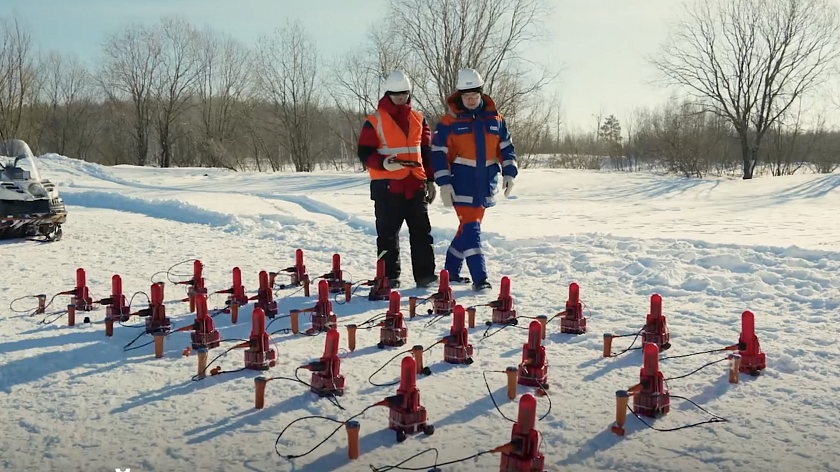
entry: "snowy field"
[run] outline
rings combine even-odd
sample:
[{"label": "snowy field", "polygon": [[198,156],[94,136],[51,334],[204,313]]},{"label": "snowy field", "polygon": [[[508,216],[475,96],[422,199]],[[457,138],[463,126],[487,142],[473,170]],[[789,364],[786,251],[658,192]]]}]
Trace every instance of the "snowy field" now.
[{"label": "snowy field", "polygon": [[[549,397],[538,398],[540,422],[547,471],[840,471],[840,355],[837,326],[840,321],[840,174],[737,180],[688,180],[633,174],[541,170],[522,172],[511,197],[489,211],[483,229],[493,291],[481,295],[455,285],[456,300],[465,307],[495,300],[501,276],[509,276],[520,316],[552,315],[564,308],[569,282],[579,282],[590,331],[580,336],[561,334],[558,319],[548,326]],[[441,346],[425,354],[433,374],[416,380],[435,434],[412,436],[400,445],[387,427],[387,408],[372,408],[361,417],[360,458],[349,462],[343,429],[310,454],[290,461],[274,452],[278,433],[296,418],[316,414],[344,420],[397,391],[395,387],[373,387],[367,378],[400,350],[379,350],[377,330],[358,331],[357,349],[341,360],[348,392],[338,399],[344,411],[292,381],[268,382],[265,409],[254,409],[254,370],[193,380],[197,356],[182,357],[190,333],[174,333],[166,339],[164,358],[155,359],[152,345],[123,351],[139,333],[136,319],[116,328],[113,338],[104,336],[104,307],[89,313],[92,323],[68,327],[65,316],[46,326],[41,317],[11,312],[8,304],[18,297],[73,289],[77,267],[85,268],[94,300],[108,296],[112,274],[121,274],[126,294],[150,290],[150,276],[188,259],[201,259],[210,292],[229,288],[232,267],[241,267],[246,290],[255,293],[258,272],[292,266],[295,249],[303,248],[310,275],[328,273],[332,255],[338,252],[352,281],[372,279],[376,254],[372,206],[365,174],[244,174],[221,170],[103,167],[52,155],[41,158],[42,173],[58,184],[70,211],[63,241],[50,244],[17,241],[0,243],[2,317],[0,321],[0,466],[5,470],[174,472],[189,471],[362,471],[396,464],[429,447],[438,448],[440,463],[455,460],[507,443],[511,426],[492,405],[482,372],[504,415],[516,418],[517,402],[506,398],[504,368],[518,365],[527,331],[512,327],[480,342],[490,309],[478,308],[478,326],[469,333],[477,349],[472,366],[445,365]],[[612,434],[616,392],[639,382],[640,350],[609,359],[601,358],[602,333],[632,334],[641,329],[653,293],[661,294],[674,345],[663,357],[707,351],[737,343],[743,310],[755,312],[757,334],[768,359],[764,375],[729,384],[724,361],[669,383],[672,394],[688,398],[727,421],[670,432],[653,431],[630,415],[624,438]],[[295,368],[321,356],[325,339],[279,333],[272,336],[280,361],[268,374],[292,378]],[[340,425],[323,419],[295,423],[276,445],[282,454],[304,454]],[[347,346],[345,325],[362,322],[384,311],[385,302],[367,302],[364,287],[349,304],[335,304],[344,350]],[[458,221],[438,200],[430,209],[439,268]],[[711,417],[684,400],[674,399],[670,414],[651,423],[660,430],[705,421]],[[725,356],[721,352],[660,361],[664,377],[678,377]],[[425,317],[409,322],[409,344],[430,345],[449,332],[448,320],[426,327]],[[167,284],[167,313],[177,328],[192,321],[182,286]],[[214,318],[224,339],[248,339],[251,306],[245,306],[236,325],[224,314]],[[440,469],[450,472],[499,470],[499,455],[489,454]],[[292,290],[277,291],[280,314],[313,306],[316,301]],[[234,351],[214,363],[226,371],[243,367],[242,351]],[[401,466],[422,472],[433,467],[436,455],[429,452]],[[397,360],[372,378],[378,384],[393,382],[400,374]],[[401,291],[407,316],[407,297],[429,295],[410,284]],[[172,280],[189,279],[189,263],[173,268]],[[403,239],[403,273],[410,274],[407,237]],[[269,332],[289,327],[288,317],[272,322]],[[32,297],[12,306],[20,311],[35,307]],[[612,350],[622,350],[633,338],[617,338]],[[48,313],[67,304],[68,297],[58,296]],[[210,308],[223,306],[225,295],[213,295]],[[145,308],[146,298],[137,296],[133,307]],[[233,344],[211,350],[211,359]],[[143,336],[132,347],[151,341]],[[520,395],[534,390],[519,386]]]}]

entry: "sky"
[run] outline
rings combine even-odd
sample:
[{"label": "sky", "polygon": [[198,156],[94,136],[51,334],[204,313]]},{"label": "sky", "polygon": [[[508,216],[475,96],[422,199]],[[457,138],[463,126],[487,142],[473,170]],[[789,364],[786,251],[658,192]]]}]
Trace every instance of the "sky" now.
[{"label": "sky", "polygon": [[[543,27],[548,34],[540,44],[533,44],[525,56],[561,72],[548,92],[559,100],[565,129],[592,131],[596,126],[596,117],[613,114],[623,122],[630,120],[635,108],[658,106],[676,91],[655,83],[656,72],[645,58],[655,54],[667,37],[669,24],[678,18],[681,0],[550,0],[554,8],[552,15],[546,18]],[[108,0],[0,0],[0,11],[17,16],[31,32],[34,42],[43,49],[76,54],[83,59],[94,63],[99,56],[102,42],[107,36],[134,22],[153,23],[166,15],[178,15],[198,27],[208,26],[227,33],[250,45],[254,44],[261,35],[270,33],[289,19],[300,19],[324,56],[333,57],[363,44],[367,34],[385,14],[387,0]]]}]

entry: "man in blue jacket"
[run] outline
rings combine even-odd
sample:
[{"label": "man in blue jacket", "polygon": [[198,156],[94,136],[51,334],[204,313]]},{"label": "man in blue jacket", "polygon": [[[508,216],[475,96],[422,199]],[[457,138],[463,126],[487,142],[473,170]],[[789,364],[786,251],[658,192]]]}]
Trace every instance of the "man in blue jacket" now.
[{"label": "man in blue jacket", "polygon": [[446,207],[454,207],[460,223],[455,237],[451,243],[446,257],[445,268],[449,273],[451,282],[469,283],[470,279],[459,275],[465,259],[473,282],[473,289],[478,291],[491,288],[487,275],[484,256],[481,247],[480,226],[486,209],[495,205],[495,196],[499,191],[500,179],[506,198],[510,195],[517,172],[515,151],[505,121],[490,97],[483,93],[484,80],[475,69],[461,69],[458,75],[457,89],[447,100],[451,111],[439,121],[432,138],[431,164],[441,200]]}]

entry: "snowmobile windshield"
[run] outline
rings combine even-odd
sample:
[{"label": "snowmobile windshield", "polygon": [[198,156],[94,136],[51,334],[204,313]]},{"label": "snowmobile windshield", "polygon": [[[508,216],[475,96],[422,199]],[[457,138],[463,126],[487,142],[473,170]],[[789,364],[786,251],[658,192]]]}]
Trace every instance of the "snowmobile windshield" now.
[{"label": "snowmobile windshield", "polygon": [[7,140],[0,143],[0,171],[3,179],[20,181],[31,180],[40,181],[40,176],[35,158],[27,144],[20,140]]}]

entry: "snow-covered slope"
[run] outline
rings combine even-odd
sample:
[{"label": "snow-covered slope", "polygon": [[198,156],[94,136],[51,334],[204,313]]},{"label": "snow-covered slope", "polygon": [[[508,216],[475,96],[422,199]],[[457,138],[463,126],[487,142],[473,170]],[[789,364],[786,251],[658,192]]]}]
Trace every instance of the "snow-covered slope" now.
[{"label": "snow-covered slope", "polygon": [[[482,295],[455,285],[455,298],[464,306],[485,304],[496,297],[500,277],[509,276],[519,316],[553,315],[564,308],[570,282],[579,282],[590,329],[582,336],[561,334],[558,320],[551,321],[545,343],[549,364],[550,397],[538,397],[539,428],[548,471],[576,471],[839,470],[840,421],[837,417],[840,368],[836,324],[840,319],[840,225],[834,217],[840,200],[840,175],[813,175],[753,180],[685,180],[647,175],[543,170],[522,172],[512,197],[489,211],[482,229],[494,291]],[[275,453],[276,436],[294,419],[319,414],[342,421],[395,392],[395,387],[373,387],[367,378],[401,350],[377,350],[378,331],[359,330],[356,350],[341,360],[348,388],[339,408],[295,382],[279,380],[268,383],[265,409],[254,409],[254,370],[195,380],[196,356],[182,357],[190,333],[176,333],[166,338],[165,357],[156,359],[146,337],[122,349],[143,330],[118,325],[112,338],[105,337],[102,308],[87,314],[94,323],[67,327],[65,317],[45,326],[39,317],[6,310],[0,322],[0,404],[6,412],[0,420],[0,464],[7,470],[241,471],[362,471],[399,462],[430,447],[438,448],[440,463],[459,459],[509,442],[511,425],[496,410],[485,386],[483,371],[502,412],[515,419],[517,406],[505,396],[505,367],[518,365],[528,331],[511,327],[483,340],[484,325],[469,331],[476,350],[472,366],[445,365],[441,346],[425,354],[433,373],[416,381],[436,433],[397,444],[384,407],[371,408],[361,418],[360,459],[348,461],[343,429],[309,455],[289,461]],[[375,231],[367,178],[362,174],[245,174],[213,169],[163,169],[103,167],[54,155],[42,156],[43,173],[58,184],[71,213],[59,243],[1,242],[0,259],[5,270],[0,289],[2,307],[18,297],[71,290],[77,268],[84,267],[94,299],[107,297],[113,274],[121,274],[126,293],[149,292],[151,275],[193,258],[201,259],[210,292],[229,288],[232,267],[240,266],[247,291],[255,293],[259,271],[290,267],[297,247],[304,250],[308,270],[314,277],[329,271],[332,254],[339,253],[348,278],[358,282],[374,277]],[[615,413],[615,391],[638,383],[642,352],[632,351],[612,359],[601,358],[603,333],[633,334],[642,327],[652,293],[661,294],[674,346],[661,357],[686,355],[736,344],[743,310],[756,315],[756,332],[768,359],[765,375],[728,384],[725,361],[669,382],[672,394],[689,399],[728,421],[670,432],[653,431],[631,416],[623,438],[609,432]],[[280,359],[269,375],[293,378],[295,368],[321,356],[325,339],[279,333],[272,336]],[[341,424],[317,419],[295,423],[276,445],[282,454],[304,454]],[[367,302],[363,288],[349,304],[333,303],[346,351],[346,324],[362,322],[384,311],[385,302]],[[439,265],[458,222],[454,213],[436,201],[430,210]],[[710,417],[686,400],[674,398],[670,413],[652,424],[660,430],[702,421]],[[716,353],[662,360],[659,365],[666,378],[678,377],[726,356]],[[449,332],[449,319],[431,325],[423,317],[409,322],[409,343],[430,346]],[[178,328],[192,322],[182,286],[168,283],[167,313]],[[224,313],[214,319],[225,339],[248,339],[251,307],[246,306],[235,326]],[[459,464],[440,466],[443,471],[498,471],[499,455],[489,454]],[[277,291],[280,314],[313,306],[316,301],[292,290]],[[399,357],[372,378],[378,385],[394,381],[399,375]],[[226,371],[243,367],[243,352],[236,350],[216,361]],[[401,466],[425,471],[434,465],[434,453],[427,453]],[[189,262],[172,269],[172,281],[189,279]],[[408,296],[430,295],[410,285],[401,291],[406,315]],[[410,274],[408,243],[403,239],[403,273]],[[33,297],[12,304],[20,312],[35,307]],[[272,322],[269,332],[289,327],[288,317]],[[211,295],[210,307],[223,307],[224,294]],[[615,339],[613,351],[621,351],[633,337]],[[478,325],[491,318],[489,308],[479,308]],[[68,297],[59,295],[48,312],[66,305]],[[133,306],[145,307],[145,297],[137,295]],[[211,350],[211,359],[234,344]]]}]

